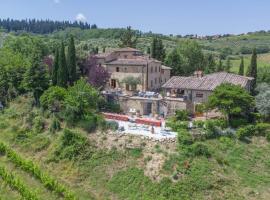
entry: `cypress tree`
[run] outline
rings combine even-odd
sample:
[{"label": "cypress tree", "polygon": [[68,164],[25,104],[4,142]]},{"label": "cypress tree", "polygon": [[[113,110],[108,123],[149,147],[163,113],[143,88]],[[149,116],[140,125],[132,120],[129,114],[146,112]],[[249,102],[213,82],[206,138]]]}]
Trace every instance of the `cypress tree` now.
[{"label": "cypress tree", "polygon": [[156,56],[157,42],[157,38],[155,38],[157,37],[153,38],[151,45],[151,56],[152,58],[156,58],[157,54]]},{"label": "cypress tree", "polygon": [[165,56],[165,50],[162,40],[156,37],[154,38],[153,38],[151,46],[151,57],[163,62],[165,58],[166,54]]},{"label": "cypress tree", "polygon": [[256,49],[253,49],[251,60],[251,62],[246,75],[250,77],[252,77],[255,79],[252,81],[251,90],[251,94],[254,95],[255,95],[256,82],[257,76],[257,54]]},{"label": "cypress tree", "polygon": [[67,87],[68,79],[68,69],[66,64],[65,49],[63,42],[61,44],[59,55],[59,67],[57,73],[57,85],[61,87]]},{"label": "cypress tree", "polygon": [[73,84],[76,80],[76,71],[77,73],[76,66],[76,56],[74,40],[73,36],[71,36],[68,47],[67,60],[67,65],[69,77],[68,77],[69,79],[68,80],[70,85],[74,85]]},{"label": "cypress tree", "polygon": [[156,59],[163,62],[165,58],[166,54],[165,56],[165,49],[163,43],[161,39],[158,39],[157,42],[157,48],[156,55],[157,53],[156,58]]},{"label": "cypress tree", "polygon": [[242,55],[241,60],[241,62],[239,68],[239,73],[238,74],[243,76],[244,74],[244,60]]},{"label": "cypress tree", "polygon": [[219,63],[217,67],[217,72],[223,71],[223,67],[222,60],[220,57],[219,62]]},{"label": "cypress tree", "polygon": [[151,53],[151,48],[149,47],[147,47],[147,54],[150,55]]},{"label": "cypress tree", "polygon": [[230,57],[227,57],[226,62],[226,66],[225,70],[226,72],[230,72],[231,66],[231,64]]},{"label": "cypress tree", "polygon": [[57,85],[57,72],[59,68],[59,52],[58,48],[56,48],[55,53],[53,66],[52,71],[51,80],[52,78],[52,83],[54,86]]}]

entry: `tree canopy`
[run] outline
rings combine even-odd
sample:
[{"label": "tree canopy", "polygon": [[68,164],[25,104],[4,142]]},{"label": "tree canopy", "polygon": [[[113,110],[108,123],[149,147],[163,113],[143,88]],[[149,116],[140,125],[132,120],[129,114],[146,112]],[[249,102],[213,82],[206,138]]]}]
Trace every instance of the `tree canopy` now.
[{"label": "tree canopy", "polygon": [[208,102],[208,107],[214,109],[216,108],[222,113],[226,116],[229,122],[234,118],[242,117],[244,118],[248,118],[248,116],[254,107],[255,105],[254,97],[251,96],[246,90],[239,86],[228,83],[224,83],[217,87],[209,97]]},{"label": "tree canopy", "polygon": [[129,47],[136,48],[137,42],[138,36],[137,38],[136,32],[131,29],[131,26],[128,26],[125,32],[123,32],[120,38],[121,43],[120,46],[121,47]]}]

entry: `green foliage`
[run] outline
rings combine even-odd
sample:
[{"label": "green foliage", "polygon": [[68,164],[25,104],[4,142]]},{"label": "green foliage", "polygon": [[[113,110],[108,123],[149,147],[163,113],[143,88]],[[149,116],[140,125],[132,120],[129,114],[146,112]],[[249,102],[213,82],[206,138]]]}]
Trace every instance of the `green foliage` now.
[{"label": "green foliage", "polygon": [[66,89],[58,86],[53,86],[46,90],[40,98],[40,101],[42,108],[46,110],[47,109],[51,112],[59,112],[64,109],[63,108],[64,101],[66,97],[67,93]]},{"label": "green foliage", "polygon": [[53,117],[51,121],[51,123],[49,129],[50,133],[54,133],[61,130],[61,124],[59,120],[54,116]]},{"label": "green foliage", "polygon": [[166,121],[166,126],[169,127],[174,131],[178,131],[180,129],[188,129],[188,123],[190,122],[186,121],[178,121],[174,118],[176,117],[173,117],[169,119]]},{"label": "green foliage", "polygon": [[232,118],[235,117],[239,117],[246,118],[250,116],[250,113],[254,107],[255,103],[254,104],[254,99],[247,91],[240,87],[240,86],[227,83],[223,84],[222,84],[215,89],[213,93],[209,96],[208,101],[208,107],[211,108],[216,108],[225,115],[226,115],[229,122],[230,123]]},{"label": "green foliage", "polygon": [[153,38],[151,46],[151,57],[156,59],[162,62],[164,61],[166,54],[164,46],[161,38],[154,37],[156,38]]},{"label": "green foliage", "polygon": [[55,50],[54,61],[51,74],[52,84],[54,86],[58,85],[57,84],[57,80],[59,65],[59,51],[57,47]]},{"label": "green foliage", "polygon": [[49,86],[49,82],[48,73],[44,65],[40,63],[40,52],[35,52],[37,53],[33,55],[33,64],[26,72],[24,76],[24,85],[27,91],[32,92],[35,100],[35,103],[38,107],[40,103],[39,100],[39,99],[42,94]]},{"label": "green foliage", "polygon": [[32,191],[31,190],[31,189],[26,187],[22,180],[17,177],[16,176],[15,174],[11,173],[8,172],[6,168],[0,166],[0,178],[1,176],[3,180],[13,188],[18,191],[21,195],[23,199],[30,200],[37,200],[39,199],[36,194]]},{"label": "green foliage", "polygon": [[270,96],[270,86],[267,84],[260,84],[257,88],[258,93],[256,97],[255,98],[256,102],[256,106],[259,112],[265,119],[265,120],[269,121],[270,119],[270,100],[269,102]]},{"label": "green foliage", "polygon": [[193,121],[193,125],[197,128],[204,128],[205,124],[205,121],[199,120],[195,120],[197,121]]},{"label": "green foliage", "polygon": [[132,30],[130,26],[128,26],[125,32],[122,33],[120,39],[121,42],[120,47],[131,47],[136,48],[137,41],[137,37],[135,32]]},{"label": "green foliage", "polygon": [[82,119],[78,122],[78,127],[80,127],[87,132],[90,133],[96,130],[97,126],[97,117],[95,115],[91,115],[89,114],[87,115]]},{"label": "green foliage", "polygon": [[251,62],[248,68],[247,73],[246,75],[250,77],[252,77],[255,79],[252,81],[251,90],[252,95],[255,95],[256,82],[257,78],[257,53],[255,48],[252,53]]},{"label": "green foliage", "polygon": [[76,82],[74,86],[68,88],[68,94],[65,99],[64,103],[65,107],[64,116],[65,120],[70,123],[73,123],[81,119],[86,115],[89,113],[97,112],[96,111],[98,107],[98,102],[99,96],[98,91],[89,85],[84,79],[80,79],[80,80]]},{"label": "green foliage", "polygon": [[76,62],[76,53],[74,41],[74,37],[72,36],[71,35],[68,47],[67,60],[67,67],[68,69],[69,79],[68,79],[70,84],[73,85],[73,84],[76,80],[77,79],[76,75],[77,71]]},{"label": "green foliage", "polygon": [[183,64],[184,66],[184,58],[178,53],[177,49],[173,49],[167,56],[165,62],[165,64],[171,67],[172,69],[171,71],[172,75],[180,75],[184,73]]},{"label": "green foliage", "polygon": [[179,121],[187,121],[188,119],[188,112],[185,110],[177,110],[175,113],[175,119]]},{"label": "green foliage", "polygon": [[[193,74],[193,72],[199,69],[204,70],[205,61],[201,46],[195,41],[191,40],[188,40],[181,42],[177,49],[168,54],[168,56],[165,62],[168,66],[172,67],[172,74],[175,75],[181,75],[181,76],[185,75],[189,75]],[[177,64],[178,65],[173,65],[173,64]]]},{"label": "green foliage", "polygon": [[107,121],[106,124],[107,129],[116,131],[117,129],[118,131],[119,126],[118,122],[112,121]]},{"label": "green foliage", "polygon": [[270,142],[270,132],[267,132],[266,137],[267,141]]},{"label": "green foliage", "polygon": [[210,157],[211,155],[211,153],[209,151],[207,146],[203,143],[195,143],[191,145],[190,152],[192,154],[195,156],[201,156]]},{"label": "green foliage", "polygon": [[63,134],[62,134],[60,139],[59,144],[54,152],[54,160],[62,159],[77,160],[77,159],[89,156],[89,154],[91,150],[91,146],[87,138],[88,137],[83,136],[79,133],[66,129],[64,129]]},{"label": "green foliage", "polygon": [[33,123],[33,129],[35,133],[40,133],[44,130],[45,126],[45,122],[43,118],[40,116],[38,116],[34,118]]},{"label": "green foliage", "polygon": [[140,158],[142,155],[142,149],[140,148],[129,148],[131,149],[127,149],[129,154],[133,157],[138,158]]},{"label": "green foliage", "polygon": [[140,78],[136,78],[132,76],[128,76],[124,78],[123,78],[121,82],[129,85],[135,88],[137,88],[135,87],[139,84],[141,84],[141,82]]},{"label": "green foliage", "polygon": [[239,67],[239,71],[238,74],[243,76],[244,74],[244,59],[242,55],[241,60],[241,62]]},{"label": "green foliage", "polygon": [[236,132],[237,137],[240,139],[244,139],[255,135],[256,127],[253,125],[249,125],[244,127],[239,128]]},{"label": "green foliage", "polygon": [[267,135],[270,131],[270,124],[268,123],[257,123],[255,127],[256,129],[256,135],[259,136],[267,136]]},{"label": "green foliage", "polygon": [[260,83],[265,83],[270,84],[270,67],[266,66],[258,68],[257,79],[257,81],[258,85]]},{"label": "green foliage", "polygon": [[61,46],[59,52],[59,67],[57,71],[57,85],[61,87],[67,87],[68,81],[68,70],[66,62],[65,49],[64,44],[62,41]]},{"label": "green foliage", "polygon": [[19,155],[8,146],[3,143],[0,143],[0,152],[8,157],[8,159],[23,170],[30,173],[38,179],[44,184],[44,186],[50,190],[54,191],[61,196],[64,196],[64,198],[70,200],[74,200],[76,199],[73,193],[63,185],[56,180],[52,177],[43,172],[40,168],[31,161],[30,160],[26,160]]},{"label": "green foliage", "polygon": [[244,118],[239,118],[235,117],[231,119],[230,122],[230,126],[234,128],[236,128],[247,125],[248,124],[248,120]]},{"label": "green foliage", "polygon": [[182,145],[189,145],[193,144],[193,140],[194,142],[193,138],[189,132],[185,129],[180,129],[179,131],[178,129],[178,134],[177,139],[179,144]]}]

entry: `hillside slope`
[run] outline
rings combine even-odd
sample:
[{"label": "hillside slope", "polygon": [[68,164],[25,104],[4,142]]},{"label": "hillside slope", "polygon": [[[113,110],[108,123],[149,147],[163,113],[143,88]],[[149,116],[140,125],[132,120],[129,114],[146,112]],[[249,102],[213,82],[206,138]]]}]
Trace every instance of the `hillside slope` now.
[{"label": "hillside slope", "polygon": [[[78,128],[70,128],[72,132],[81,135],[69,146],[63,146],[64,130],[52,135],[46,128],[51,119],[36,109],[32,110],[28,98],[18,98],[5,112],[0,114],[0,142],[6,144],[22,158],[30,160],[40,167],[43,172],[53,177],[67,188],[75,195],[76,199],[172,199],[270,199],[270,144],[262,137],[255,137],[247,143],[233,138],[223,137],[201,141],[209,150],[209,156],[186,157],[176,143],[158,143],[131,136],[121,136],[108,132],[98,132],[89,134]],[[2,166],[12,170],[22,180],[26,186],[34,191],[40,199],[62,199],[62,196],[45,187],[39,179],[34,177],[25,169],[14,165],[14,161],[2,153],[0,157]],[[39,133],[25,129],[26,124],[30,122],[30,117],[37,113],[47,121],[43,132]],[[1,191],[7,191],[11,196],[0,193],[1,199],[8,199],[13,196],[18,196],[17,191],[2,187]],[[68,160],[68,155],[72,155],[70,149],[83,149],[82,152]],[[80,137],[87,137],[90,143],[85,146],[81,146]],[[62,154],[55,154],[60,147]]]}]

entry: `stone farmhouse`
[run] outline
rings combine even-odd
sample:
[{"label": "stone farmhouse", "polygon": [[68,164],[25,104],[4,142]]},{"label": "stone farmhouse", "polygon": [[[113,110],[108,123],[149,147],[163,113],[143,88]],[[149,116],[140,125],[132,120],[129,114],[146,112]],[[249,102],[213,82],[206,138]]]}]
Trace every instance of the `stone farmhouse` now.
[{"label": "stone farmhouse", "polygon": [[111,75],[109,80],[108,87],[112,89],[120,89],[128,93],[131,91],[158,91],[164,83],[169,80],[171,68],[162,65],[162,63],[145,55],[140,51],[136,49],[130,48],[123,48],[114,51],[110,53],[105,53],[96,55],[99,64],[103,65],[108,71]]},{"label": "stone farmhouse", "polygon": [[[196,71],[193,76],[188,77],[176,76],[170,77],[171,68],[164,66],[161,62],[151,58],[140,51],[132,48],[122,48],[109,53],[96,54],[96,58],[98,63],[106,68],[110,74],[110,78],[103,93],[108,101],[115,101],[119,103],[122,110],[126,113],[141,115],[150,115],[154,116],[158,115],[167,116],[174,115],[176,110],[186,110],[194,114],[196,105],[207,102],[209,96],[217,86],[226,82],[239,85],[249,91],[253,78],[247,77],[225,72],[220,72],[209,74],[204,76],[202,71]],[[163,97],[159,92],[163,90]]]}]

